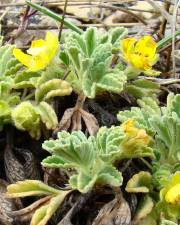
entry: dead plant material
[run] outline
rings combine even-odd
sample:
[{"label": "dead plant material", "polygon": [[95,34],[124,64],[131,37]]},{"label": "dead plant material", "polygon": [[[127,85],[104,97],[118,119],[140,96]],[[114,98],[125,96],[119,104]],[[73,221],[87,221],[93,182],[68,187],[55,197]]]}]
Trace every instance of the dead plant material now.
[{"label": "dead plant material", "polygon": [[116,194],[115,198],[110,202],[104,205],[100,211],[98,215],[94,221],[92,225],[130,225],[131,223],[131,213],[129,205],[123,197],[121,193],[120,194]]}]

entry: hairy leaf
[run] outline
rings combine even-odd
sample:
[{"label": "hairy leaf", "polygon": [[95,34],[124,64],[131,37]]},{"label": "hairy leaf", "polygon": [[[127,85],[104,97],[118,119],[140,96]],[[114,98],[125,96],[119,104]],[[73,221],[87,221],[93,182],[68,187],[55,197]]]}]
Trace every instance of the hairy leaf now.
[{"label": "hairy leaf", "polygon": [[12,184],[7,187],[7,191],[6,196],[12,198],[22,197],[33,196],[48,195],[52,195],[59,194],[60,192],[60,191],[47,185],[40,181],[36,180],[27,180],[23,181],[20,181],[15,184]]},{"label": "hairy leaf", "polygon": [[46,125],[47,129],[52,130],[53,130],[57,127],[58,123],[58,119],[56,114],[54,110],[48,103],[44,102],[40,102],[40,103],[36,108],[37,110],[40,115],[41,121]]},{"label": "hairy leaf", "polygon": [[66,81],[58,79],[52,79],[42,84],[36,89],[35,94],[35,98],[37,102],[49,100],[48,99],[58,96],[61,96],[70,95],[72,91],[72,89],[69,83]]},{"label": "hairy leaf", "polygon": [[28,101],[27,101],[19,104],[12,112],[12,119],[16,127],[21,130],[28,131],[30,135],[34,138],[39,139],[41,134],[40,125],[40,117],[37,111],[33,105]]},{"label": "hairy leaf", "polygon": [[66,53],[70,61],[70,68],[72,72],[68,79],[68,80],[72,85],[74,90],[79,93],[83,91],[86,96],[90,98],[95,98],[96,94],[106,91],[114,92],[119,94],[123,89],[124,85],[126,82],[126,77],[123,72],[117,69],[111,69],[112,55],[112,50],[113,46],[111,42],[115,43],[118,38],[120,38],[122,31],[118,30],[114,33],[113,38],[111,35],[111,40],[105,42],[101,41],[101,39],[96,29],[97,28],[89,28],[85,33],[81,35],[76,33],[72,33],[65,38],[65,45]]}]

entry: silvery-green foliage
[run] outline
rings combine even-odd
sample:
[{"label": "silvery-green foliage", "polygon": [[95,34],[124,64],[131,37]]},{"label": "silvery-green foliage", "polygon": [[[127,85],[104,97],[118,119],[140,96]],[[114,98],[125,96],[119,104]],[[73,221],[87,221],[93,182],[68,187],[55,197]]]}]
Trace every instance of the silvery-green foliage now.
[{"label": "silvery-green foliage", "polygon": [[14,88],[17,89],[31,88],[34,89],[35,93],[35,98],[36,102],[47,101],[52,98],[55,97],[59,96],[63,96],[71,94],[72,90],[71,86],[68,82],[61,79],[62,78],[64,74],[64,70],[57,66],[55,62],[47,67],[45,71],[37,72],[33,72],[26,70],[20,71],[16,76],[14,79]]},{"label": "silvery-green foliage", "polygon": [[171,93],[167,98],[167,106],[159,107],[154,99],[146,98],[138,101],[141,108],[133,107],[129,110],[123,112],[119,112],[118,119],[123,122],[129,119],[129,118],[133,118],[136,122],[137,126],[145,128],[146,130],[155,135],[155,146],[154,144],[156,158],[153,162],[153,170],[155,181],[160,189],[167,180],[168,176],[173,173],[180,169],[180,94],[175,95]]},{"label": "silvery-green foliage", "polygon": [[13,57],[12,52],[14,47],[15,46],[11,45],[0,46],[0,76],[1,78],[5,76],[14,76],[17,71],[22,67],[22,64],[17,61],[19,60],[17,60]]},{"label": "silvery-green foliage", "polygon": [[69,75],[67,80],[72,84],[74,90],[79,93],[83,92],[85,96],[90,98],[94,98],[98,92],[107,91],[119,93],[123,90],[124,85],[126,81],[126,77],[123,72],[117,69],[111,69],[113,42],[114,45],[123,32],[115,32],[114,36],[107,40],[103,42],[96,28],[90,28],[81,35],[73,32],[68,35],[65,39],[65,51],[60,54],[60,58],[67,64],[71,71],[70,75]]},{"label": "silvery-green foliage", "polygon": [[2,130],[5,124],[10,123],[11,121],[11,116],[12,108],[17,105],[20,101],[20,100],[19,96],[17,92],[13,92],[12,89],[12,80],[9,78],[7,78],[1,81],[0,82],[0,130]]},{"label": "silvery-green foliage", "polygon": [[61,167],[66,168],[71,168],[76,170],[76,173],[70,177],[69,182],[73,189],[77,189],[81,192],[88,192],[96,184],[106,185],[119,186],[122,184],[122,178],[121,174],[113,165],[102,160],[99,156],[98,148],[96,138],[92,136],[88,138],[80,131],[75,131],[71,134],[67,132],[63,131],[58,134],[58,139],[54,140],[44,141],[43,148],[53,154],[42,161],[43,166],[57,168]]},{"label": "silvery-green foliage", "polygon": [[108,33],[104,34],[101,39],[100,42],[101,43],[108,43],[112,44],[113,51],[115,51],[119,50],[120,40],[124,38],[128,33],[128,29],[123,27],[116,27],[118,28],[113,28],[108,31]]},{"label": "silvery-green foliage", "polygon": [[178,224],[169,220],[164,220],[159,224],[162,225],[178,225]]},{"label": "silvery-green foliage", "polygon": [[150,118],[154,115],[160,116],[161,114],[161,110],[159,106],[158,105],[157,101],[149,97],[145,97],[141,99],[140,99],[137,101],[140,107],[131,107],[131,110],[127,110],[121,111],[117,114],[117,117],[119,121],[124,122],[128,120],[129,119],[134,119],[136,123],[136,125],[140,128],[146,129],[147,132],[151,134],[155,133],[154,132],[150,122],[149,123],[149,118]]},{"label": "silvery-green foliage", "polygon": [[137,80],[129,81],[126,86],[125,89],[128,93],[132,95],[136,98],[138,99],[139,98],[148,97],[152,97],[156,98],[156,94],[160,91],[160,85],[152,81],[151,81],[144,79],[139,79]]},{"label": "silvery-green foliage", "polygon": [[65,131],[58,133],[58,138],[54,140],[45,141],[43,144],[43,148],[48,151],[52,155],[43,160],[42,165],[46,167],[54,168],[58,168],[62,167],[66,169],[70,168],[75,170],[77,172],[72,176],[70,177],[69,182],[73,189],[77,189],[81,192],[88,192],[96,184],[103,185],[120,186],[122,183],[122,177],[120,172],[115,168],[114,164],[118,161],[127,158],[144,157],[148,156],[152,157],[153,153],[152,149],[146,146],[131,144],[134,146],[126,146],[130,139],[127,134],[123,132],[121,127],[114,127],[114,126],[110,128],[105,127],[101,127],[96,136],[97,137],[91,136],[88,138],[80,131],[75,131],[71,133],[71,134]]},{"label": "silvery-green foliage", "polygon": [[[143,145],[139,144],[135,139],[133,142],[130,136],[124,132],[121,127],[117,127],[113,126],[111,128],[103,127],[100,128],[97,134],[97,138],[96,138],[98,153],[101,159],[109,163],[114,163],[117,161],[124,159],[132,158],[147,157],[153,157],[153,150],[149,147],[147,145]],[[131,140],[133,144],[128,144],[130,143]]]},{"label": "silvery-green foliage", "polygon": [[12,120],[15,126],[19,129],[24,131],[28,131],[31,136],[36,139],[39,139],[41,135],[41,122],[45,124],[46,128],[50,130],[55,128],[57,126],[58,122],[57,117],[53,109],[48,103],[44,102],[40,102],[40,104],[36,105],[29,101],[24,101],[19,104],[12,110],[11,114]]}]

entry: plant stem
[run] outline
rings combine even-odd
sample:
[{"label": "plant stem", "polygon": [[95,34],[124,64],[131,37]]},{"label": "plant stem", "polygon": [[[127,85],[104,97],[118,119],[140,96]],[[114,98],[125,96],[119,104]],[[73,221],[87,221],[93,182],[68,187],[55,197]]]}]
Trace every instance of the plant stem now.
[{"label": "plant stem", "polygon": [[[30,6],[46,15],[47,15],[52,18],[59,22],[62,22],[63,18],[63,17],[55,13],[43,6],[41,6],[37,4],[30,1],[31,0],[26,0],[26,3]],[[84,33],[83,32],[82,30],[72,23],[66,20],[64,20],[64,23],[65,27],[66,27],[80,34]]]},{"label": "plant stem", "polygon": [[35,94],[34,92],[32,93],[31,93],[25,97],[24,97],[23,101],[26,101],[31,99]]}]

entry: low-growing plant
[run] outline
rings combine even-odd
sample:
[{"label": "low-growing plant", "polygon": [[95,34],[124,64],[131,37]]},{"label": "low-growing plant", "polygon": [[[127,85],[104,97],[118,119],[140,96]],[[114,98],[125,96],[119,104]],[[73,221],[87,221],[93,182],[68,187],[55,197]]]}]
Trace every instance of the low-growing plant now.
[{"label": "low-growing plant", "polygon": [[[155,137],[155,140],[153,148],[154,149],[155,157],[152,162],[152,171],[151,186],[160,191],[159,201],[156,198],[156,204],[149,213],[154,210],[158,211],[159,213],[163,213],[163,218],[168,219],[178,223],[180,208],[179,202],[180,186],[179,172],[180,164],[179,152],[180,150],[179,145],[180,147],[179,139],[180,141],[180,115],[179,111],[180,99],[180,94],[175,95],[171,93],[167,98],[167,106],[160,107],[156,101],[150,98],[145,98],[138,101],[141,108],[137,107],[134,107],[130,110],[123,111],[118,113],[118,119],[123,122],[130,119],[130,118],[135,120],[138,127],[146,130],[150,134]],[[132,183],[134,186],[135,178],[134,176],[128,183],[126,189],[131,192],[133,192]],[[153,189],[147,191],[151,193],[151,198],[153,195]],[[135,190],[141,188],[141,186],[138,182],[138,185]],[[140,174],[138,174],[136,178],[140,179]],[[157,218],[157,214],[154,219],[155,221]]]},{"label": "low-growing plant", "polygon": [[[128,159],[142,157],[148,157],[152,158],[154,157],[152,148],[150,146],[150,137],[146,134],[145,130],[136,128],[132,125],[123,124],[122,126],[113,127],[109,128],[105,127],[100,128],[96,137],[92,136],[87,138],[81,131],[73,131],[71,134],[65,131],[59,132],[57,140],[48,140],[43,143],[43,148],[52,154],[42,161],[42,166],[49,168],[63,168],[66,170],[70,169],[74,172],[69,176],[69,185],[71,190],[77,190],[82,193],[86,193],[97,187],[107,186],[114,187],[119,187],[122,185],[123,179],[121,172],[116,167],[117,163],[124,159]],[[17,183],[9,186],[7,194],[10,197],[19,197],[28,196],[29,191],[32,195],[37,192],[39,195],[39,189],[41,185],[34,186],[38,181],[27,180],[27,181]],[[35,225],[39,223],[33,223],[35,217],[40,218],[41,210],[43,210],[39,206],[30,222]],[[66,196],[69,192],[65,191],[65,192],[57,190],[57,198],[60,195]],[[50,207],[53,212],[58,208],[50,203],[49,202],[46,208]],[[45,220],[46,214],[41,217],[41,223],[46,224],[47,220]],[[23,189],[27,190],[28,192],[24,194]],[[31,188],[35,192],[30,192]],[[24,188],[24,185],[28,187]],[[62,202],[59,202],[59,206]]]},{"label": "low-growing plant", "polygon": [[[60,46],[58,36],[50,32],[46,34],[45,39],[34,40],[26,53],[12,45],[5,45],[0,47],[0,128],[1,132],[6,124],[11,124],[20,130],[28,132],[32,138],[39,139],[46,130],[51,130],[57,135],[56,139],[45,140],[42,146],[50,155],[41,162],[44,168],[61,169],[67,173],[67,187],[62,190],[52,187],[37,180],[24,180],[8,186],[6,196],[10,198],[15,198],[31,196],[45,196],[23,209],[11,213],[15,216],[32,216],[30,225],[46,225],[71,192],[75,191],[84,194],[107,186],[118,192],[123,183],[123,177],[120,165],[127,161],[132,162],[135,158],[144,163],[147,167],[145,171],[137,171],[122,188],[127,192],[135,194],[139,193],[141,197],[132,222],[136,225],[177,225],[180,213],[180,95],[169,94],[167,98],[167,105],[162,107],[155,96],[160,90],[160,85],[141,76],[143,74],[147,76],[157,76],[161,73],[152,68],[158,60],[159,56],[157,51],[173,38],[172,36],[156,43],[151,36],[145,36],[141,38],[127,37],[128,29],[120,27],[101,33],[95,28],[91,27],[84,31],[74,25],[70,22],[43,7],[31,2],[27,1],[29,5],[59,21],[64,21],[64,25],[71,30],[63,35]],[[124,92],[129,94],[136,98],[139,106],[118,113],[117,118],[123,124],[116,126],[99,128],[98,122],[94,115],[83,109],[86,98],[93,99],[106,92],[120,94]],[[75,106],[66,110],[59,123],[57,114],[54,109],[53,98],[70,95],[73,91],[78,96]],[[85,135],[82,131],[82,124],[82,120],[90,136]]]}]

